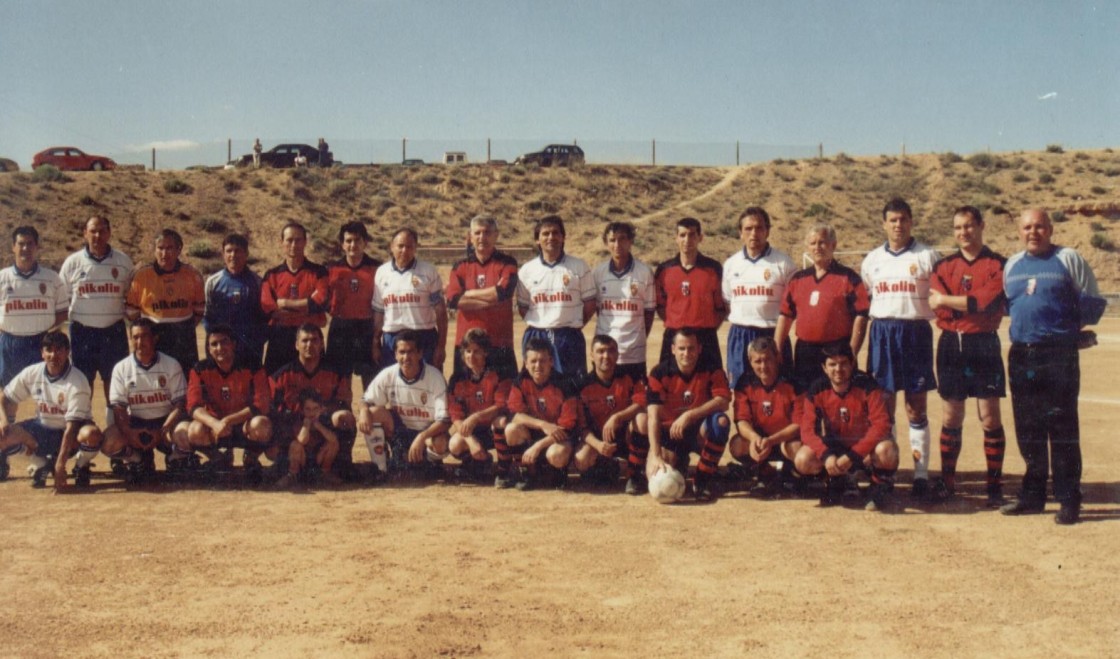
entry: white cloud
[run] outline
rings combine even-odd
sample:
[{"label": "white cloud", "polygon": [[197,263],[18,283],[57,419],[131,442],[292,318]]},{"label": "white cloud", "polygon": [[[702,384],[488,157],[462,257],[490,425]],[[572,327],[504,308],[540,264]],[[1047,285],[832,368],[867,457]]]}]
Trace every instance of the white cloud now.
[{"label": "white cloud", "polygon": [[201,145],[193,140],[179,139],[174,140],[154,141],[145,144],[129,146],[129,150],[138,151],[147,151],[153,149],[160,151],[183,151],[192,150],[197,148]]},{"label": "white cloud", "polygon": [[1037,100],[1042,101],[1049,100],[1057,98],[1058,92],[1051,92],[1047,93],[1038,97]]}]

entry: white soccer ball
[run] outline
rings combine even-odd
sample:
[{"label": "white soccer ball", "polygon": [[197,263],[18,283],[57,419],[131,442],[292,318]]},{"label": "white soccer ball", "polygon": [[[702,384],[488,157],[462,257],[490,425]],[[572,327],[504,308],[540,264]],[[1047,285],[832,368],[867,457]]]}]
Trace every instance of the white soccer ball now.
[{"label": "white soccer ball", "polygon": [[686,490],[686,481],[684,476],[674,468],[667,467],[653,475],[648,482],[649,493],[658,503],[665,504],[675,503],[683,498]]}]

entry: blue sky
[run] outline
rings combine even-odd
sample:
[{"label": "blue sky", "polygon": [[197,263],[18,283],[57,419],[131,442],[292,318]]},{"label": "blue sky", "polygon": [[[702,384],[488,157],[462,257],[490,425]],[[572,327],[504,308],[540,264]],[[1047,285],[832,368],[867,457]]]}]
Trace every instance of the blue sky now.
[{"label": "blue sky", "polygon": [[129,162],[148,162],[150,145],[158,144],[160,168],[224,162],[228,137],[237,156],[259,135],[265,144],[328,138],[337,158],[351,163],[400,159],[400,138],[410,138],[410,155],[434,160],[443,149],[466,148],[472,160],[485,159],[485,138],[493,138],[495,159],[549,142],[579,139],[592,161],[626,161],[645,157],[649,140],[658,139],[659,160],[702,160],[711,148],[732,159],[734,142],[743,141],[747,160],[767,146],[799,156],[822,141],[826,153],[866,154],[908,152],[1042,149],[1048,144],[1093,148],[1120,145],[1120,2],[895,2],[855,0],[843,2],[665,2],[328,1],[0,0],[0,154],[28,166],[34,152],[51,145],[72,145]]}]

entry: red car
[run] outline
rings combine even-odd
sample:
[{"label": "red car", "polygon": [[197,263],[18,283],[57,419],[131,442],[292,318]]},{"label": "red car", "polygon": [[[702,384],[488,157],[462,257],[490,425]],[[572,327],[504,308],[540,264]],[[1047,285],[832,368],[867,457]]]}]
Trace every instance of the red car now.
[{"label": "red car", "polygon": [[74,147],[51,147],[34,155],[32,163],[32,170],[42,165],[49,164],[60,170],[79,171],[90,170],[97,171],[114,169],[117,165],[112,159],[104,156],[87,154]]}]

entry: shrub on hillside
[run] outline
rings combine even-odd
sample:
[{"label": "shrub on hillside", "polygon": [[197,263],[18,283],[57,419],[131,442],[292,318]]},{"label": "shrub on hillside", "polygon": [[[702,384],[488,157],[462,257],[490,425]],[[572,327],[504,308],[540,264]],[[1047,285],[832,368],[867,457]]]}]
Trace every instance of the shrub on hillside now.
[{"label": "shrub on hillside", "polygon": [[1064,149],[1061,144],[1048,144],[1046,147],[1046,152],[1059,154],[1064,153]]},{"label": "shrub on hillside", "polygon": [[1095,232],[1100,232],[1105,230],[1105,227],[1099,222],[1094,221],[1090,223],[1090,229]]},{"label": "shrub on hillside", "polygon": [[71,180],[53,165],[42,165],[36,168],[32,174],[32,180],[39,183],[54,182],[65,182]]},{"label": "shrub on hillside", "polygon": [[229,228],[226,222],[220,219],[214,218],[200,218],[197,222],[199,229],[205,232],[213,234],[223,234],[227,232]]},{"label": "shrub on hillside", "polygon": [[1039,182],[1043,184],[1051,184],[1055,182],[1055,177],[1048,173],[1044,173],[1039,176]]},{"label": "shrub on hillside", "polygon": [[946,166],[963,161],[963,157],[958,154],[950,151],[943,154],[942,153],[939,159],[942,165]]},{"label": "shrub on hillside", "polygon": [[163,189],[170,194],[187,194],[191,193],[192,189],[187,183],[177,178],[172,178],[167,180],[163,184]]},{"label": "shrub on hillside", "polygon": [[189,246],[187,252],[190,257],[201,259],[208,259],[218,257],[218,252],[206,242],[202,241],[196,241]]},{"label": "shrub on hillside", "polygon": [[1115,245],[1111,239],[1106,235],[1102,233],[1094,233],[1090,239],[1090,243],[1092,247],[1105,251],[1112,251],[1115,249]]},{"label": "shrub on hillside", "polygon": [[1053,223],[1062,223],[1067,222],[1069,218],[1064,212],[1060,211],[1055,211],[1050,214]]},{"label": "shrub on hillside", "polygon": [[1090,190],[1091,193],[1095,195],[1104,195],[1108,193],[1107,189],[1101,186],[1093,186]]}]

